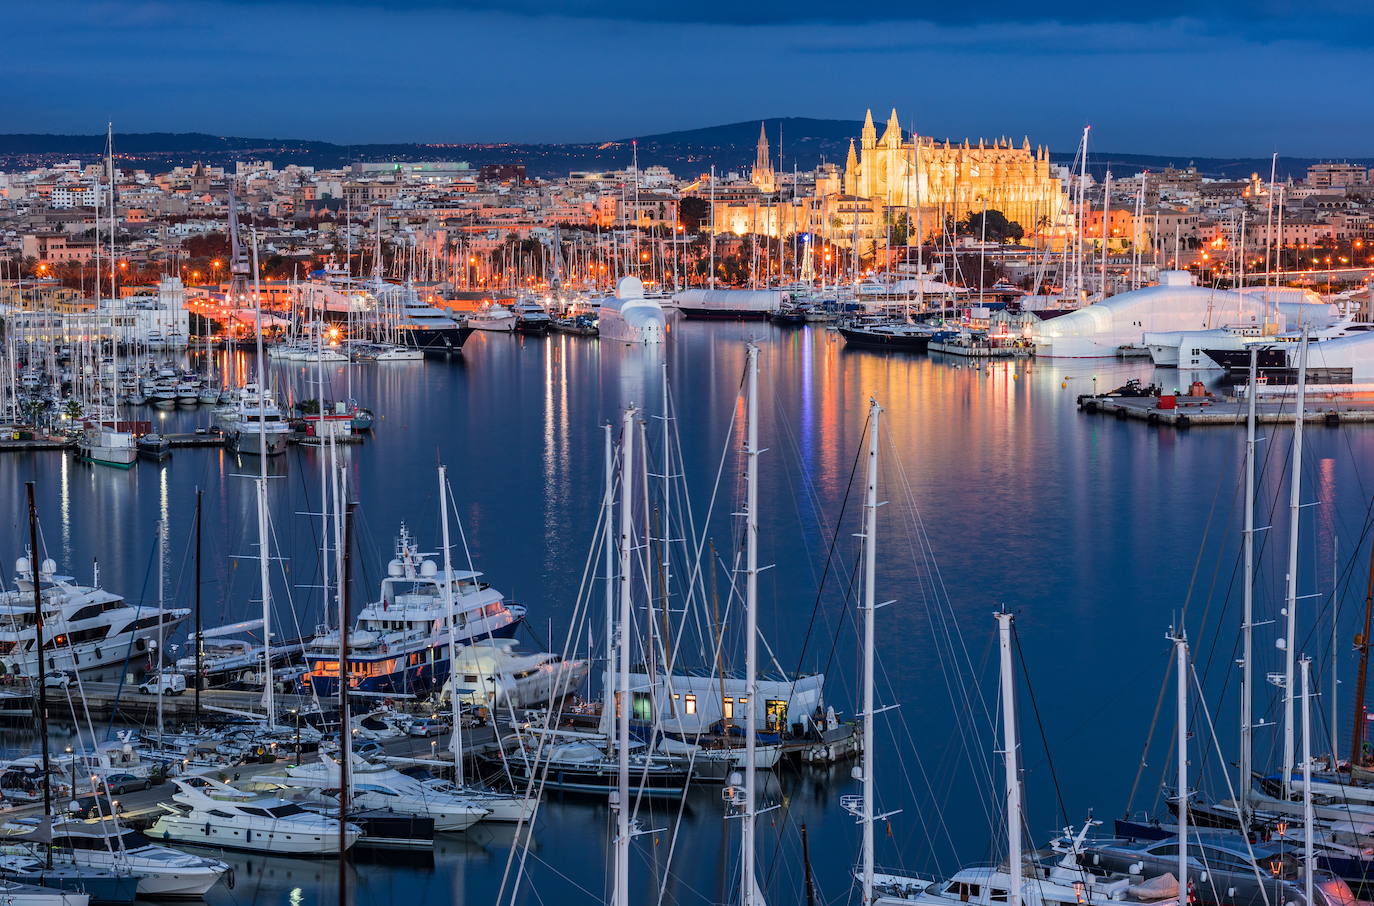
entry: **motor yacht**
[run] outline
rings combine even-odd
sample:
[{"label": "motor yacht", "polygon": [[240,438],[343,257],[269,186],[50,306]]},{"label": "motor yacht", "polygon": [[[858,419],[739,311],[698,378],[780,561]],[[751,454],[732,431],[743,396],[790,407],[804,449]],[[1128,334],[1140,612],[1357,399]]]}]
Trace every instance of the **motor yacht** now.
[{"label": "motor yacht", "polygon": [[345,849],[351,847],[362,833],[356,825],[344,824],[342,830],[338,821],[303,808],[299,804],[275,797],[242,792],[209,777],[172,778],[177,790],[170,803],[159,803],[164,812],[148,832],[152,838],[232,849],[283,855],[320,856],[337,854],[341,841]]}]

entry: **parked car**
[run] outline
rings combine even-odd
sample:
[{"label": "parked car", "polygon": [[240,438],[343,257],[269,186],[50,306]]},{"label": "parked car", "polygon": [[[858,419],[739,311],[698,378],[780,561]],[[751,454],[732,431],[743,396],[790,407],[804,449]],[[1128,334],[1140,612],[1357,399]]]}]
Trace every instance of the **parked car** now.
[{"label": "parked car", "polygon": [[43,675],[43,684],[45,688],[66,689],[70,684],[73,677],[68,671],[58,670],[53,670]]},{"label": "parked car", "polygon": [[445,719],[434,717],[418,718],[412,721],[407,731],[410,736],[421,737],[438,736],[449,729],[449,722]]},{"label": "parked car", "polygon": [[126,773],[116,773],[108,776],[105,780],[105,785],[111,794],[120,795],[130,792],[150,789],[152,785],[150,779]]},{"label": "parked car", "polygon": [[162,694],[177,695],[184,693],[187,687],[186,679],[183,674],[165,672],[148,677],[138,688],[139,692],[146,695],[153,695],[158,693],[160,684]]},{"label": "parked car", "polygon": [[105,817],[118,815],[120,811],[119,803],[103,795],[86,795],[73,799],[69,804],[69,811],[72,816],[82,819]]}]

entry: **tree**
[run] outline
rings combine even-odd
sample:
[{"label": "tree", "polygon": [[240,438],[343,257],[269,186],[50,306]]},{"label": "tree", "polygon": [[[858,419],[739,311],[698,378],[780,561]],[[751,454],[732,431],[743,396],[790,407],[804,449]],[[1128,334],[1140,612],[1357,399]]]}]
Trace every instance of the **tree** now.
[{"label": "tree", "polygon": [[679,202],[679,217],[686,231],[693,233],[700,233],[705,227],[709,226],[710,206],[708,201],[698,196],[685,196]]},{"label": "tree", "polygon": [[1020,224],[1010,220],[999,210],[989,209],[985,212],[972,212],[958,223],[958,233],[980,238],[985,236],[987,240],[1002,243],[1019,241],[1024,235],[1024,230]]}]

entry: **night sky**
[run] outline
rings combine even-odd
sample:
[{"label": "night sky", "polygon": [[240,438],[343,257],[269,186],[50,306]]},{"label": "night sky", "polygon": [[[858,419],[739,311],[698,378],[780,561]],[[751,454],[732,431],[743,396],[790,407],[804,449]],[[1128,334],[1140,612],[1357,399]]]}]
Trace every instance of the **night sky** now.
[{"label": "night sky", "polygon": [[1022,135],[1070,152],[1084,123],[1092,123],[1098,150],[1165,154],[1374,156],[1374,120],[1367,94],[1374,8],[1370,2],[1206,0],[1194,3],[948,1],[944,3],[747,0],[662,3],[621,0],[416,0],[306,0],[302,2],[163,0],[1,0],[0,132],[100,133],[108,119],[122,132],[175,131],[339,141],[589,141],[787,115],[859,119],[870,105],[881,120],[896,105],[904,123],[935,136]]}]

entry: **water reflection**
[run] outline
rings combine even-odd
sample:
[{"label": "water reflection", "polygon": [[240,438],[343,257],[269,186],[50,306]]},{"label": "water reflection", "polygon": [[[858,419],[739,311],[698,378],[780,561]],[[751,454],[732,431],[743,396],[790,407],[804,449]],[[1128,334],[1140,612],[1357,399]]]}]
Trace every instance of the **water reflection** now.
[{"label": "water reflection", "polygon": [[[1075,395],[1137,377],[1185,386],[1190,374],[1154,373],[1141,361],[968,363],[942,358],[851,351],[827,329],[682,323],[662,348],[623,347],[575,337],[473,336],[459,360],[327,367],[326,395],[351,394],[377,413],[375,436],[337,451],[358,502],[358,596],[372,598],[402,519],[433,549],[438,537],[433,467],[446,462],[473,562],[495,586],[528,606],[538,635],[566,633],[600,501],[602,425],[632,400],[645,409],[650,449],[658,453],[663,374],[673,381],[673,408],[691,500],[674,500],[730,559],[731,505],[743,488],[737,458],[727,458],[714,522],[702,525],[722,451],[743,441],[740,383],[746,340],[761,338],[763,404],[761,502],[763,561],[779,564],[760,578],[761,625],[781,665],[826,673],[832,701],[852,716],[856,656],[851,590],[858,500],[846,497],[871,395],[887,410],[879,594],[898,602],[881,612],[880,659],[886,701],[901,705],[884,725],[882,808],[903,810],[879,841],[879,862],[928,871],[989,856],[995,837],[984,809],[993,741],[973,732],[950,690],[959,675],[986,679],[993,608],[1013,608],[1070,816],[1124,809],[1160,677],[1161,633],[1187,603],[1197,650],[1216,649],[1214,715],[1225,746],[1233,736],[1234,688],[1221,690],[1234,637],[1242,433],[1228,428],[1176,432],[1080,414]],[[178,575],[197,487],[204,488],[204,601],[207,624],[250,618],[259,606],[253,481],[259,462],[217,449],[180,449],[164,464],[141,463],[129,472],[85,466],[55,454],[8,454],[0,459],[0,567],[8,572],[24,547],[23,481],[36,479],[45,539],[64,569],[86,577],[97,558],[105,586],[134,600],[147,598],[157,519],[170,523],[169,579]],[[844,767],[785,772],[761,844],[774,900],[799,901],[798,832],[806,822],[819,883],[827,899],[842,898],[858,835],[835,803],[853,785]],[[277,620],[307,632],[321,620],[321,448],[298,447],[268,463]],[[1334,541],[1347,559],[1363,532],[1365,489],[1359,466],[1374,454],[1371,429],[1347,426],[1307,433],[1311,507],[1303,515],[1302,593],[1329,588]],[[666,836],[637,842],[634,876],[646,896],[665,886],[672,902],[727,901],[736,859],[736,828],[721,818],[718,789],[690,797],[670,868]],[[504,870],[508,838],[480,825],[470,835],[442,840],[431,866],[360,865],[353,870],[360,905],[428,899],[491,903]],[[608,816],[602,805],[558,797],[544,811],[526,873],[548,901],[596,903],[604,888]],[[1285,462],[1291,430],[1267,430],[1258,520],[1266,531],[1257,585],[1262,620],[1275,620],[1281,596],[1287,512]],[[338,877],[332,864],[242,857],[237,890],[216,893],[215,903],[330,903]],[[1039,842],[1061,822],[1040,741],[1026,742],[1030,826]],[[310,363],[271,362],[269,370],[287,405],[317,393],[319,375]],[[223,379],[232,385],[253,375],[252,355],[231,349],[214,353]],[[190,431],[210,421],[208,410],[168,411],[166,431]],[[1330,646],[1319,602],[1302,610],[1304,633]],[[1282,668],[1270,639],[1257,646],[1257,670]],[[946,649],[958,638],[972,666],[956,672]],[[669,826],[676,808],[658,804],[644,826]],[[992,693],[982,686],[968,692],[975,718]],[[832,540],[837,547],[824,590],[816,591]],[[801,648],[816,605],[811,646]]]}]

